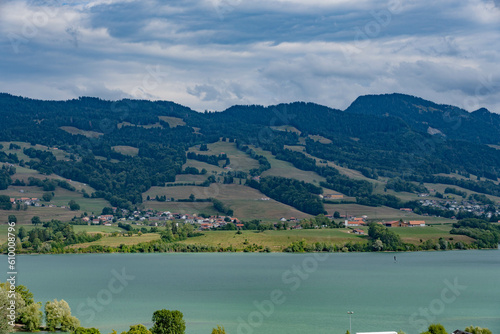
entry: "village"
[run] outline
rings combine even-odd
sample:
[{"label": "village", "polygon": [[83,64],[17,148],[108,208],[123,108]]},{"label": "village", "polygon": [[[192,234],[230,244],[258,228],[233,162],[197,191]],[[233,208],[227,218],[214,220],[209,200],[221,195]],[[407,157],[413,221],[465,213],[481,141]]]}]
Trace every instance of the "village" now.
[{"label": "village", "polygon": [[[195,225],[198,230],[210,230],[225,229],[228,224],[232,223],[232,228],[237,229],[245,229],[248,227],[240,219],[230,216],[210,216],[206,217],[195,214],[187,214],[173,213],[169,211],[158,211],[154,210],[127,212],[127,210],[122,210],[116,215],[117,208],[113,208],[116,214],[110,214],[95,216],[85,216],[76,219],[89,225],[98,225],[113,226],[114,223],[118,223],[142,226],[150,226],[152,227],[165,226],[167,222],[174,222]],[[287,218],[283,217],[270,225],[276,229],[290,229],[288,230],[311,228],[318,229],[330,227],[326,224],[318,225],[310,225],[311,219],[298,219],[294,217]],[[354,234],[364,235],[366,233],[360,227],[367,226],[374,220],[368,220],[368,216],[364,215],[360,217],[341,215],[340,218],[341,223],[336,226],[342,226],[346,228],[351,228]],[[379,221],[375,223],[389,227],[426,227],[426,222],[422,220],[412,220],[406,221],[400,220],[398,221]],[[334,215],[321,215],[330,222],[334,221]],[[117,216],[123,216],[118,219]]]},{"label": "village", "polygon": [[487,218],[490,218],[494,215],[500,215],[500,210],[497,204],[496,206],[489,204],[482,204],[472,200],[465,200],[459,201],[455,199],[447,199],[441,200],[429,199],[425,199],[419,201],[422,206],[435,208],[440,210],[458,212],[466,212],[473,213],[478,216],[486,215]]},{"label": "village", "polygon": [[[208,216],[193,213],[189,214],[147,209],[130,212],[124,209],[112,208],[112,212],[106,212],[107,214],[96,215],[93,213],[74,218],[90,225],[111,225],[119,222],[147,226],[162,226],[167,221],[174,221],[196,225],[199,230],[222,229],[229,223],[233,223],[237,229],[245,229],[244,224],[239,218],[228,216]],[[500,215],[500,210],[498,206],[481,204],[473,200],[457,200],[449,197],[441,200],[423,198],[418,202],[424,207],[429,207],[447,211],[472,213],[478,216],[484,215],[490,219],[493,215]],[[358,227],[367,226],[370,222],[375,222],[391,228],[398,227],[426,227],[425,220],[409,220],[375,221],[366,215],[358,217],[346,214],[342,215],[337,213],[337,215],[324,215],[331,221],[342,221],[345,228],[354,228],[353,233],[364,234],[363,230]],[[31,206],[52,208],[56,207],[69,210],[71,209],[69,205],[56,205],[39,198],[21,197],[9,199],[17,210],[26,210]],[[276,229],[279,223],[283,228],[294,229],[311,228],[311,223],[306,227],[302,220],[294,217],[279,217],[273,224]],[[324,199],[341,199],[343,195],[325,195]],[[399,209],[410,214],[414,211],[409,208],[403,208]],[[328,225],[314,225],[312,228],[324,228]],[[271,200],[267,197],[262,197],[262,201]],[[453,215],[450,219],[457,219]]]}]

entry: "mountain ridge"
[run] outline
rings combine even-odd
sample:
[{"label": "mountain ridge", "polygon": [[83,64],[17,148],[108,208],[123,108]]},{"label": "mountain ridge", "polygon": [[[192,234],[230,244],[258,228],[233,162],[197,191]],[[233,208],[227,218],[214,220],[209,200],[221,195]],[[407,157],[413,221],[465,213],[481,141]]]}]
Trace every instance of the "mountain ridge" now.
[{"label": "mountain ridge", "polygon": [[393,94],[371,95],[366,95],[358,97],[344,112],[369,115],[388,116],[392,116],[404,120],[409,126],[418,131],[425,132],[429,132],[429,127],[437,130],[447,137],[458,140],[462,140],[466,139],[470,141],[486,144],[497,144],[500,140],[500,115],[491,112],[485,108],[481,108],[475,111],[470,112],[452,105],[439,104],[414,96],[395,93]]},{"label": "mountain ridge", "polygon": [[70,105],[79,104],[92,108],[96,105],[103,105],[115,112],[127,114],[134,111],[136,104],[149,104],[151,111],[162,109],[157,114],[164,113],[166,107],[168,116],[173,116],[191,119],[196,123],[203,122],[199,115],[210,114],[225,114],[234,116],[247,112],[259,114],[260,119],[253,121],[258,124],[268,124],[272,121],[274,126],[287,125],[299,121],[304,121],[303,116],[294,121],[295,116],[302,116],[309,111],[314,110],[314,117],[336,118],[335,121],[340,123],[351,114],[361,114],[383,118],[391,117],[401,120],[415,131],[437,135],[456,140],[465,140],[479,143],[496,145],[500,144],[500,115],[483,108],[471,112],[452,105],[440,104],[411,95],[396,93],[359,96],[344,110],[334,108],[311,102],[299,101],[266,106],[260,105],[233,105],[221,111],[199,112],[185,106],[172,101],[156,100],[158,101],[126,99],[112,101],[93,97],[81,97],[77,99],[63,100],[40,100],[13,95],[6,93],[0,93],[0,106],[6,99],[20,103],[27,102],[34,103],[41,102]]}]

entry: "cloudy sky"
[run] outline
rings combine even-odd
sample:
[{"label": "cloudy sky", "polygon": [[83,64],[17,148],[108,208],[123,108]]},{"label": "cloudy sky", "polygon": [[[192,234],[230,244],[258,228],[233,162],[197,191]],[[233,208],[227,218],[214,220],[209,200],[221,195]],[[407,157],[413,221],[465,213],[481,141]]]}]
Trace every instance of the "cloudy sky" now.
[{"label": "cloudy sky", "polygon": [[94,96],[113,100],[125,97],[156,100],[170,100],[198,110],[222,110],[234,104],[272,104],[295,101],[309,101],[344,110],[358,95],[399,92],[419,96],[436,102],[456,105],[471,111],[483,106],[500,114],[500,0],[174,0],[168,1],[146,0],[94,0],[90,1],[54,0],[0,0],[0,91],[40,99],[67,99],[82,96]]}]

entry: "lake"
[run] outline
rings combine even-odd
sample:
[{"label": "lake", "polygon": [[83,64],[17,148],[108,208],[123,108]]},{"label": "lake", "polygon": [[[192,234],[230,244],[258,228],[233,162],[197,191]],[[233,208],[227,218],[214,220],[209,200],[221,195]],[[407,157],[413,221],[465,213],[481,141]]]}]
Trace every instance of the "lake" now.
[{"label": "lake", "polygon": [[18,283],[26,285],[35,294],[35,300],[45,302],[54,298],[66,300],[84,327],[98,327],[104,334],[114,329],[120,332],[139,322],[150,328],[153,311],[164,308],[183,311],[187,334],[209,334],[217,324],[225,326],[227,333],[256,333],[271,334],[314,333],[345,334],[349,326],[348,311],[352,311],[352,332],[403,330],[408,334],[419,333],[432,322],[442,323],[449,332],[471,325],[486,327],[500,334],[500,250],[479,251],[418,252],[412,253],[259,254],[251,253],[141,254],[27,255],[18,257]]}]

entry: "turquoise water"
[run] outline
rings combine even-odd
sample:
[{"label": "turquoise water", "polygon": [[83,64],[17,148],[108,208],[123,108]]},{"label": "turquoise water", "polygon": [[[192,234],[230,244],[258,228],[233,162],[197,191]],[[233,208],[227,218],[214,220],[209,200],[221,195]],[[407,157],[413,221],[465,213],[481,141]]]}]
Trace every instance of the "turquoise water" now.
[{"label": "turquoise water", "polygon": [[[143,323],[150,328],[152,312],[163,308],[180,310],[184,315],[188,334],[209,334],[217,324],[223,325],[228,333],[263,333],[267,334],[312,333],[344,334],[349,327],[348,311],[353,311],[352,332],[395,330],[404,330],[407,334],[420,333],[430,322],[441,322],[450,333],[456,329],[462,329],[471,324],[489,328],[495,333],[500,333],[500,250],[486,251],[460,251],[404,253],[397,254],[397,264],[390,253],[292,254],[114,254],[58,255],[34,255],[18,257],[18,282],[28,286],[38,301],[65,299],[84,326],[99,328],[103,334],[115,329],[119,333],[134,324]],[[120,280],[116,277],[125,274]]]}]

